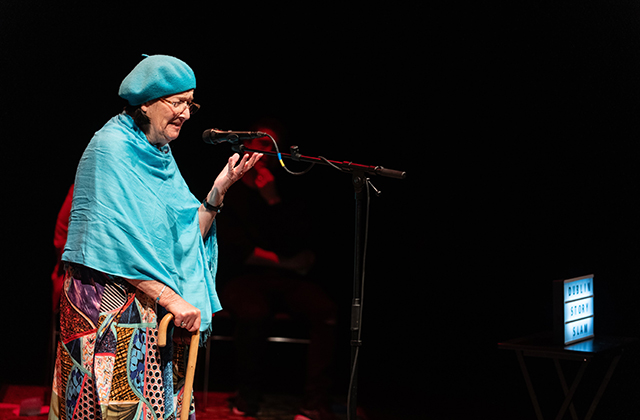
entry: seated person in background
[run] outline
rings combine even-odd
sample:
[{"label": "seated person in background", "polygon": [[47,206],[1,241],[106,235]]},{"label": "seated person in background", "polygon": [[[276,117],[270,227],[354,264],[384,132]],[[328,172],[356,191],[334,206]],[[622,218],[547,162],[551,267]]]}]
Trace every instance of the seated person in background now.
[{"label": "seated person in background", "polygon": [[[262,377],[262,370],[269,331],[269,324],[275,313],[283,311],[308,323],[310,337],[303,404],[297,419],[323,420],[336,418],[329,409],[328,394],[331,384],[331,368],[335,344],[336,306],[320,285],[313,281],[309,274],[315,262],[315,254],[310,249],[309,216],[299,204],[286,199],[278,191],[272,168],[278,165],[276,158],[265,156],[254,166],[254,171],[247,173],[237,185],[234,195],[225,201],[225,223],[219,226],[220,253],[225,256],[225,265],[234,269],[231,276],[220,266],[219,280],[222,304],[236,320],[235,342],[237,347],[238,365],[237,379],[238,391],[231,403],[235,413],[254,416],[258,413],[267,378]],[[274,143],[268,138],[244,141],[245,148],[272,151]],[[266,132],[277,138],[272,130],[260,127],[259,131]],[[241,264],[243,268],[239,276],[237,269]]]}]

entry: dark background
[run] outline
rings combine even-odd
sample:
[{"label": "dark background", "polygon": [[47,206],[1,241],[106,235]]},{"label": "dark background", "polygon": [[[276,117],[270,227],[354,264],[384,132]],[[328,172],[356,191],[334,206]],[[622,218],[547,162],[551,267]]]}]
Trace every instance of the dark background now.
[{"label": "dark background", "polygon": [[[171,146],[182,172],[196,197],[205,195],[230,152],[226,146],[209,146],[199,139],[206,128],[245,130],[261,118],[275,118],[286,127],[285,140],[305,154],[407,171],[406,180],[375,177],[372,182],[383,194],[371,202],[359,402],[392,418],[533,418],[533,411],[513,353],[497,351],[498,341],[552,329],[551,281],[591,273],[596,275],[596,334],[637,337],[638,251],[638,118],[640,91],[640,6],[630,1],[492,3],[410,7],[398,4],[361,5],[242,6],[227,7],[180,3],[142,7],[113,3],[4,1],[0,7],[0,59],[2,71],[3,184],[5,232],[2,346],[0,382],[42,384],[49,382],[46,370],[54,223],[82,152],[94,132],[123,108],[116,92],[123,77],[139,62],[141,54],[170,54],[185,60],[195,71],[198,82],[195,100],[203,106]],[[354,206],[350,177],[323,166],[300,178],[281,174],[288,193],[307,199],[317,223],[326,281],[347,316],[351,300]],[[621,364],[598,411],[598,418],[626,418],[637,411],[638,369],[636,353],[631,351]],[[343,318],[336,391],[346,394],[345,373],[348,368],[348,323]],[[550,394],[561,393],[554,370],[540,362],[535,378]],[[556,404],[555,398],[542,396],[543,403]]]}]

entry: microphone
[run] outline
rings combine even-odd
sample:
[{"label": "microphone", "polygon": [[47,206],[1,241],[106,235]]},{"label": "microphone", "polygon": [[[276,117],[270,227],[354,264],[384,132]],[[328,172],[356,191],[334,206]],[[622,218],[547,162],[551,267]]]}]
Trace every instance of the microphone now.
[{"label": "microphone", "polygon": [[216,145],[221,143],[228,142],[231,144],[237,144],[239,141],[257,138],[266,137],[268,134],[261,132],[237,131],[224,131],[216,129],[208,129],[203,132],[202,138],[205,143]]}]

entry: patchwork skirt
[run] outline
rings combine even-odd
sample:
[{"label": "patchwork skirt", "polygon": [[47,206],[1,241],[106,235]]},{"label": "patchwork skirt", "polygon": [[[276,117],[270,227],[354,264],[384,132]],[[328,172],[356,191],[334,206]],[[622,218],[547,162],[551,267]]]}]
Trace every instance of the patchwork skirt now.
[{"label": "patchwork skirt", "polygon": [[[159,319],[166,314],[164,308],[157,306],[154,300],[123,280],[83,266],[69,264],[66,271],[60,306],[60,341],[58,345],[49,416],[49,420],[171,420],[179,418],[183,400],[185,348],[167,339],[167,346],[161,349],[157,344]],[[195,420],[195,410],[190,396],[189,400],[190,420]]]}]

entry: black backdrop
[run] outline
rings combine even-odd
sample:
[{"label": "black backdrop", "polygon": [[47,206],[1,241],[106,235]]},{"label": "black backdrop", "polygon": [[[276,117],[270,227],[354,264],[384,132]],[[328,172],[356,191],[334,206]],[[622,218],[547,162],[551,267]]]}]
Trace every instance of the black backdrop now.
[{"label": "black backdrop", "polygon": [[[550,4],[479,4],[429,8],[393,5],[334,7],[327,5],[226,7],[177,4],[169,7],[70,2],[66,5],[28,1],[4,1],[0,7],[4,181],[3,215],[5,220],[3,353],[1,383],[46,383],[46,349],[50,307],[49,275],[54,263],[52,241],[55,218],[83,150],[93,133],[123,107],[116,88],[143,54],[175,54],[192,66],[199,80],[195,99],[204,106],[172,145],[179,166],[196,197],[206,193],[230,150],[204,144],[199,138],[205,128],[245,130],[262,117],[277,118],[286,128],[286,141],[299,146],[303,154],[404,170],[410,175],[402,181],[376,177],[373,184],[384,193],[373,200],[364,313],[360,398],[363,404],[394,412],[409,411],[416,418],[454,418],[457,413],[527,418],[532,412],[514,357],[496,351],[497,341],[551,328],[551,280],[591,273],[596,274],[596,334],[638,336],[634,296],[638,292],[637,133],[640,9],[626,1]],[[300,194],[313,204],[327,281],[347,316],[352,293],[353,193],[348,176],[322,166],[301,177],[282,176],[290,194]],[[622,403],[637,387],[635,359],[631,357],[602,407],[602,413],[634,409]],[[348,369],[348,341],[341,344],[338,370]],[[344,320],[342,337],[349,339]]]}]

